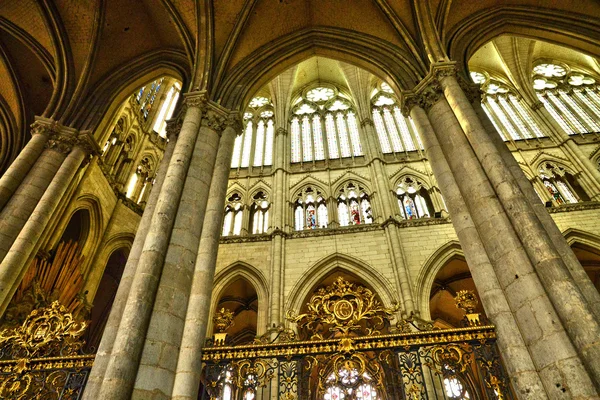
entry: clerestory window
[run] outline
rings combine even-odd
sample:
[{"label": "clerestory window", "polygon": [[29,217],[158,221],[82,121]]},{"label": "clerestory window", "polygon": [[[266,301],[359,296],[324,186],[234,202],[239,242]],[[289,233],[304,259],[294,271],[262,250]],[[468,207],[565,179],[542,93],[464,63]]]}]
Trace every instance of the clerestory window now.
[{"label": "clerestory window", "polygon": [[307,91],[292,109],[292,117],[290,123],[291,149],[291,163],[308,162],[329,159],[349,158],[363,155],[359,134],[356,114],[349,100],[338,93],[335,87],[317,87]]},{"label": "clerestory window", "polygon": [[274,129],[274,112],[269,100],[265,97],[258,96],[251,100],[247,110],[244,114],[244,129],[242,135],[237,136],[235,140],[233,153],[232,157],[231,168],[246,168],[250,166],[257,167],[268,166],[272,165],[273,159]]}]

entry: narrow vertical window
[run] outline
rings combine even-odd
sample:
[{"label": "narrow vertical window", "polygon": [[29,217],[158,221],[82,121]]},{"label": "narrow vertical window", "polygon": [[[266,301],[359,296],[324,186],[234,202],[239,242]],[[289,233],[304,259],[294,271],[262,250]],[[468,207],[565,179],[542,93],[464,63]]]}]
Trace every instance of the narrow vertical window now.
[{"label": "narrow vertical window", "polygon": [[300,129],[298,117],[294,117],[291,123],[291,153],[292,162],[301,162],[300,139]]},{"label": "narrow vertical window", "polygon": [[344,116],[341,112],[338,112],[336,116],[337,128],[338,133],[340,142],[340,147],[341,155],[343,158],[347,157],[351,157],[351,153],[349,139]]},{"label": "narrow vertical window", "polygon": [[338,145],[334,119],[333,115],[331,113],[327,113],[325,121],[326,121],[326,129],[328,144],[329,157],[334,159],[339,157]]},{"label": "narrow vertical window", "polygon": [[356,116],[354,112],[351,111],[347,113],[347,120],[353,152],[354,156],[359,156],[363,154],[357,123]]},{"label": "narrow vertical window", "polygon": [[325,160],[324,145],[324,141],[321,126],[321,119],[319,114],[315,114],[312,118],[312,127],[314,138],[314,146],[315,160]]},{"label": "narrow vertical window", "polygon": [[302,143],[303,157],[303,161],[310,161],[313,159],[312,154],[312,149],[311,130],[309,117],[305,115],[302,119]]},{"label": "narrow vertical window", "polygon": [[401,136],[404,143],[404,146],[407,151],[412,151],[416,150],[414,143],[410,134],[406,120],[402,114],[399,107],[397,105],[394,109],[394,116],[397,124],[400,129]]},{"label": "narrow vertical window", "polygon": [[240,159],[242,147],[242,136],[244,135],[237,135],[234,142],[234,147],[232,155],[231,168],[238,168],[240,165]]},{"label": "narrow vertical window", "polygon": [[383,111],[384,119],[387,130],[390,135],[393,148],[394,152],[400,152],[404,151],[397,128],[396,127],[393,117],[389,109],[385,108]]},{"label": "narrow vertical window", "polygon": [[373,109],[373,113],[374,123],[381,147],[383,153],[392,153],[392,148],[386,132],[382,116],[381,115],[381,111],[378,109]]},{"label": "narrow vertical window", "polygon": [[241,164],[242,168],[248,167],[250,162],[250,157],[252,142],[253,127],[253,123],[250,119],[247,123],[246,128],[244,134],[243,146]]},{"label": "narrow vertical window", "polygon": [[265,148],[264,163],[265,166],[269,166],[272,165],[273,150],[274,140],[274,121],[270,118],[267,123]]},{"label": "narrow vertical window", "polygon": [[525,125],[531,129],[534,133],[536,137],[540,138],[545,136],[541,130],[538,125],[530,114],[521,103],[514,95],[510,95],[509,98],[510,101],[521,117],[525,121]]},{"label": "narrow vertical window", "polygon": [[260,120],[257,125],[255,146],[253,166],[261,166],[263,163],[263,153],[265,138],[265,124],[263,120]]}]

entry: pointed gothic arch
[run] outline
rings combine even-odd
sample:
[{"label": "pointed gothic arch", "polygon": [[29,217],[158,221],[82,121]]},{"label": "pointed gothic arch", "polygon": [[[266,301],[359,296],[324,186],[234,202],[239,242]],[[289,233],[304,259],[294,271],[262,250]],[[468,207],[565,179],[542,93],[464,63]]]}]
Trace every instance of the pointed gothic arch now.
[{"label": "pointed gothic arch", "polygon": [[268,282],[261,271],[252,265],[242,261],[237,261],[218,271],[215,276],[211,301],[211,312],[207,327],[207,333],[213,331],[213,324],[212,317],[217,308],[218,302],[222,295],[224,290],[232,283],[239,279],[243,279],[251,285],[256,292],[258,299],[257,324],[257,337],[264,333],[267,327],[267,323],[269,304],[269,297]]},{"label": "pointed gothic arch", "polygon": [[314,288],[328,276],[336,272],[344,272],[350,274],[369,287],[377,294],[385,306],[389,307],[396,302],[401,302],[401,298],[390,281],[367,263],[355,257],[340,253],[334,253],[321,259],[305,271],[302,276],[294,285],[286,296],[285,310],[291,310],[298,313],[302,309],[303,304]]}]

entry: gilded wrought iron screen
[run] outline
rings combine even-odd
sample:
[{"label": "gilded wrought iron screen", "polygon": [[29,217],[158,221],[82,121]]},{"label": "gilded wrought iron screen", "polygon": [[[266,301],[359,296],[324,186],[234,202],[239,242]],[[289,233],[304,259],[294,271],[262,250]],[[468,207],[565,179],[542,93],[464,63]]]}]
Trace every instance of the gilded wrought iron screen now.
[{"label": "gilded wrought iron screen", "polygon": [[[271,337],[264,337],[249,345],[227,346],[222,335],[213,346],[203,348],[203,385],[200,396],[202,400],[305,399],[333,400],[458,399],[512,399],[513,395],[496,347],[496,335],[493,325],[480,325],[477,314],[473,314],[475,297],[466,292],[459,294],[458,302],[467,312],[466,327],[457,329],[433,330],[431,324],[416,318],[401,321],[392,328],[390,321],[398,307],[384,308],[369,289],[346,281],[340,278],[331,286],[317,290],[310,300],[305,313],[298,315],[288,314],[288,320],[297,324],[298,332],[282,328]],[[216,317],[224,331],[223,315],[227,310]],[[302,335],[311,336],[305,341]]]}]

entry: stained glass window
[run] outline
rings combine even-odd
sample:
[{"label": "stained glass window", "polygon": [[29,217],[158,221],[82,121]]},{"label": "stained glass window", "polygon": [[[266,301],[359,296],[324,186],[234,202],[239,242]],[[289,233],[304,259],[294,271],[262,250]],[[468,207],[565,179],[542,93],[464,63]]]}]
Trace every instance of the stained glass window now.
[{"label": "stained glass window", "polygon": [[263,164],[266,166],[272,165],[273,154],[274,138],[274,122],[271,118],[267,122],[266,138],[265,149],[264,160]]},{"label": "stained glass window", "polygon": [[339,225],[344,226],[373,223],[373,220],[369,197],[364,188],[352,182],[349,182],[340,189],[337,200],[338,206]]},{"label": "stained glass window", "polygon": [[[355,114],[348,100],[342,97],[336,97],[336,93],[332,88],[318,87],[307,92],[306,97],[299,100],[292,111],[294,115],[291,121],[292,143],[292,162],[307,162],[315,160],[323,160],[327,157],[331,159],[359,156],[363,154],[358,127]],[[299,158],[295,148],[301,149],[302,154]],[[299,135],[294,134],[299,130]]]},{"label": "stained glass window", "polygon": [[548,162],[543,165],[540,169],[540,176],[544,185],[553,201],[557,205],[561,205],[569,203],[577,203],[578,199],[570,185],[565,178],[567,173],[563,168]]},{"label": "stained glass window", "polygon": [[149,89],[146,91],[144,93],[143,101],[140,102],[140,110],[144,119],[147,119],[157,96],[160,90],[164,78],[159,78],[161,79],[156,80],[151,84]]},{"label": "stained glass window", "polygon": [[309,186],[302,190],[298,195],[294,205],[294,211],[295,221],[294,225],[296,230],[324,228],[328,226],[328,215],[327,208],[324,197],[319,190],[311,186]]},{"label": "stained glass window", "polygon": [[403,178],[398,185],[396,190],[399,208],[400,208],[400,215],[405,219],[427,218],[432,215],[430,210],[432,210],[431,201],[428,193],[421,182],[414,178],[409,176]]}]

